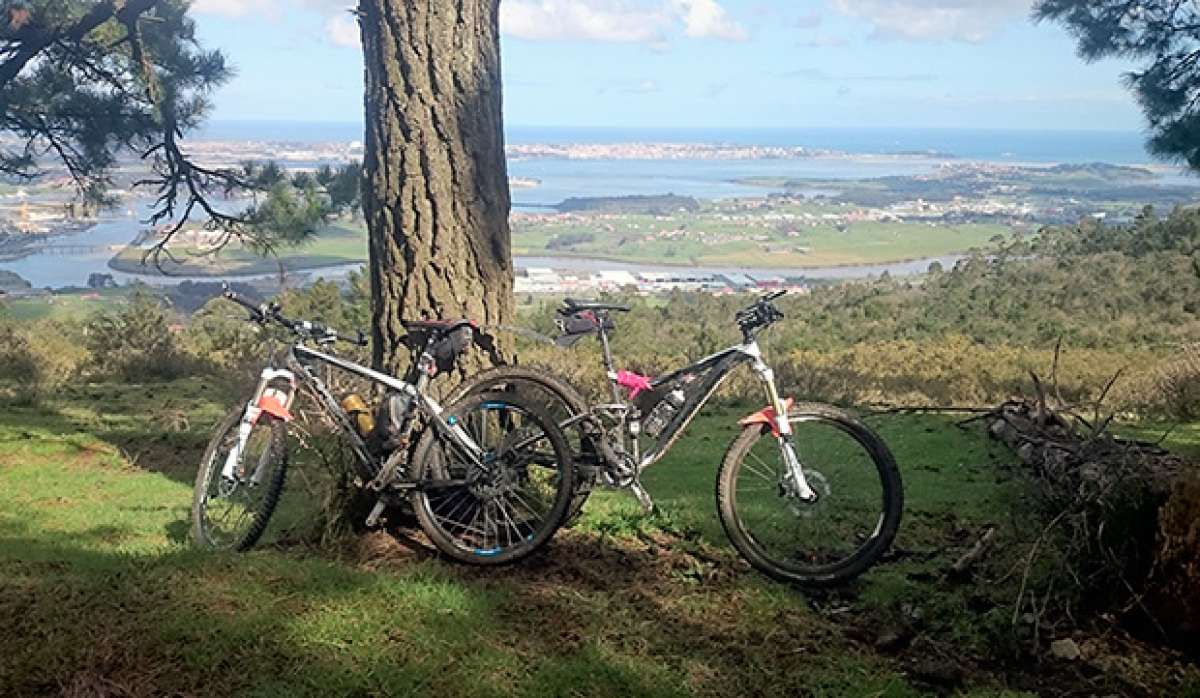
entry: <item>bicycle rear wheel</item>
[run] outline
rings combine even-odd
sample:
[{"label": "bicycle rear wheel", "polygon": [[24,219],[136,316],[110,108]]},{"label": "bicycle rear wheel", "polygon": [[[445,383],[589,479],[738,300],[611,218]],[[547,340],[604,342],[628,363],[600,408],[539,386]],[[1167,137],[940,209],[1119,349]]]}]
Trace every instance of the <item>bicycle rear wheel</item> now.
[{"label": "bicycle rear wheel", "polygon": [[217,428],[205,452],[195,483],[192,511],[193,537],[197,544],[220,549],[246,550],[253,546],[262,535],[277,504],[284,485],[288,463],[285,422],[264,412],[251,427],[239,457],[235,452],[240,440],[239,432],[247,406],[241,405],[230,412]]},{"label": "bicycle rear wheel", "polygon": [[478,463],[432,425],[426,429],[413,454],[414,477],[417,486],[412,495],[413,507],[422,528],[441,552],[459,561],[477,565],[505,564],[524,558],[549,541],[562,522],[574,492],[574,465],[565,438],[553,419],[533,403],[516,393],[486,393],[467,397],[444,411],[440,417],[450,426],[464,430],[483,452]]},{"label": "bicycle rear wheel", "polygon": [[585,427],[585,421],[578,418],[590,411],[586,399],[572,386],[547,372],[519,366],[500,366],[473,376],[470,381],[459,388],[452,402],[467,396],[491,392],[516,393],[545,411],[563,431],[576,466],[574,492],[563,525],[570,526],[579,516],[595,484],[602,463],[597,449]]},{"label": "bicycle rear wheel", "polygon": [[798,405],[789,414],[796,450],[807,482],[818,498],[806,503],[799,496],[787,470],[780,445],[768,426],[750,425],[730,445],[718,475],[716,495],[721,522],[733,545],[756,569],[778,580],[813,586],[827,586],[847,582],[874,564],[890,545],[898,529],[903,507],[902,485],[896,462],[884,442],[860,421],[834,408],[818,405]]}]

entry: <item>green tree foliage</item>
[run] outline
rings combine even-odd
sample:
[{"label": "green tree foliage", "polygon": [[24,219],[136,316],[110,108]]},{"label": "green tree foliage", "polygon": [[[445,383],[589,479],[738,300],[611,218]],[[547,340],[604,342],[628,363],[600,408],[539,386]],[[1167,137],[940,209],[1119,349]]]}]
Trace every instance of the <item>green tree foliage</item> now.
[{"label": "green tree foliage", "polygon": [[129,151],[148,161],[154,175],[139,184],[152,188],[157,199],[150,223],[171,224],[163,244],[191,218],[200,217],[211,227],[224,229],[263,250],[304,239],[323,218],[324,209],[304,208],[309,217],[294,216],[300,208],[290,201],[233,212],[223,210],[211,195],[215,192],[251,189],[267,191],[269,200],[285,192],[278,185],[286,178],[278,165],[268,164],[253,172],[208,168],[191,159],[181,138],[201,124],[210,109],[210,94],[232,76],[232,69],[219,51],[206,50],[197,43],[188,0],[0,0],[0,133],[9,137],[0,151],[0,176],[29,180],[44,175],[47,159],[59,162],[88,200],[105,201],[117,159]]},{"label": "green tree foliage", "polygon": [[1126,80],[1144,111],[1151,127],[1150,150],[1161,157],[1184,161],[1193,169],[1200,168],[1200,4],[1175,0],[1041,0],[1034,6],[1035,19],[1062,23],[1077,38],[1079,54],[1088,62],[1116,56],[1143,62],[1143,67],[1126,75]]},{"label": "green tree foliage", "polygon": [[353,162],[339,167],[332,172],[332,176],[317,180],[325,187],[331,205],[335,210],[346,210],[357,211],[361,209],[362,198],[361,189],[363,177],[363,171],[361,163]]}]

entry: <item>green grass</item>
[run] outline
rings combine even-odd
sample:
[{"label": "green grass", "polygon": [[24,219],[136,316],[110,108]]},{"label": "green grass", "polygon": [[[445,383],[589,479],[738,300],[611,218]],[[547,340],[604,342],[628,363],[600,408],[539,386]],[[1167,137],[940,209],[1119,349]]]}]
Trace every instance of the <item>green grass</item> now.
[{"label": "green grass", "polygon": [[[1012,561],[1001,546],[977,581],[947,580],[942,573],[991,524],[1007,544],[1031,534],[1011,512],[1024,496],[1025,483],[1008,470],[1013,458],[975,431],[964,431],[941,417],[905,416],[872,419],[897,454],[908,488],[908,510],[894,554],[849,589],[810,595],[767,580],[736,561],[717,524],[712,493],[717,464],[745,409],[716,409],[698,420],[669,457],[646,473],[645,482],[665,513],[647,519],[624,493],[597,492],[578,526],[560,534],[545,555],[513,567],[484,571],[439,561],[382,533],[334,549],[271,545],[240,555],[196,551],[187,542],[191,481],[208,432],[233,399],[196,378],[160,385],[82,385],[67,389],[41,407],[0,410],[0,621],[0,695],[69,694],[303,695],[624,696],[740,695],[909,696],[950,689],[965,695],[1002,695],[1007,665],[990,632],[1004,629],[1013,583],[989,585]],[[908,624],[920,634],[907,647],[879,649],[879,637]],[[964,667],[947,684],[945,666]],[[292,485],[304,481],[303,464]]]},{"label": "green grass", "polygon": [[[994,236],[1008,234],[1009,227],[996,224],[927,225],[920,223],[852,223],[842,231],[829,225],[797,226],[798,236],[786,236],[765,219],[725,220],[721,211],[715,210],[692,215],[676,215],[665,221],[649,215],[627,215],[585,218],[568,223],[515,223],[513,234],[514,254],[608,258],[631,262],[796,268],[880,263],[940,256],[983,246]],[[367,261],[366,229],[361,222],[342,221],[320,231],[313,239],[299,246],[279,249],[277,258],[263,258],[233,242],[218,255],[199,255],[199,250],[173,245],[172,250],[179,262],[164,261],[164,268],[174,275],[217,276],[236,274],[264,274],[278,272],[280,263],[292,271]],[[112,268],[131,273],[153,273],[153,268],[143,265],[141,249],[127,248],[110,260]],[[816,214],[846,210],[821,204],[793,204],[779,207],[778,212]],[[554,248],[551,243],[558,235],[590,233],[595,239],[565,248]],[[641,240],[649,231],[672,230],[682,226],[690,235],[676,239]],[[767,241],[735,240],[710,243],[714,236],[736,236],[765,234]]]},{"label": "green grass", "polygon": [[[867,222],[852,223],[840,230],[828,224],[815,225],[793,224],[795,236],[776,229],[779,224],[762,217],[728,220],[724,212],[717,210],[693,214],[676,214],[665,220],[643,215],[588,217],[562,222],[519,222],[514,227],[514,253],[527,255],[590,256],[635,262],[740,266],[810,267],[880,263],[938,256],[967,250],[987,244],[992,237],[1009,233],[1009,227],[997,224],[928,225],[921,223]],[[782,207],[774,212],[818,214],[829,212],[823,204],[806,205],[801,212]],[[585,234],[592,237],[563,247],[555,247],[556,238]],[[647,234],[678,230],[676,238],[646,239]],[[848,209],[835,209],[844,214]]]},{"label": "green grass", "polygon": [[47,296],[25,298],[7,301],[0,308],[0,317],[7,317],[20,321],[34,321],[46,319],[59,320],[82,320],[99,311],[110,307],[114,302],[124,299],[133,291],[129,288],[125,288],[71,293],[57,293]]},{"label": "green grass", "polygon": [[1160,444],[1164,447],[1193,461],[1200,461],[1200,423],[1145,422],[1137,424],[1121,424],[1113,429],[1118,435],[1143,441]]},{"label": "green grass", "polygon": [[[163,267],[169,274],[199,276],[247,275],[279,273],[281,263],[290,272],[367,261],[367,246],[365,226],[359,222],[344,221],[322,228],[310,241],[291,247],[281,247],[274,257],[264,257],[244,247],[235,240],[217,254],[203,254],[204,250],[173,244],[170,249],[178,261],[163,260]],[[156,274],[155,266],[142,264],[144,249],[127,247],[112,258],[108,265],[114,269],[135,274]]]}]

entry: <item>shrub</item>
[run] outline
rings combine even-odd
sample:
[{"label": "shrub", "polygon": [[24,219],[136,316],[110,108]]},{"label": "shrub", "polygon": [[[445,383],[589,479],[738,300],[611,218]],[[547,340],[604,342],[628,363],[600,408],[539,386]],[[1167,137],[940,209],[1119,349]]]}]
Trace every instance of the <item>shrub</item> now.
[{"label": "shrub", "polygon": [[269,338],[263,330],[244,319],[246,314],[242,309],[223,299],[209,301],[193,318],[181,338],[181,349],[189,355],[195,363],[210,371],[232,372],[239,373],[260,367],[269,350]]},{"label": "shrub", "polygon": [[117,379],[136,382],[148,380],[169,380],[186,374],[191,369],[178,348],[168,314],[159,302],[143,292],[136,292],[127,304],[114,310],[100,313],[91,319],[86,326],[86,343],[91,355],[93,372],[97,377]]},{"label": "shrub", "polygon": [[1190,421],[1200,418],[1200,345],[1191,344],[1182,348],[1178,355],[1161,363],[1154,374],[1154,386],[1158,399],[1157,407],[1165,416],[1185,421]]},{"label": "shrub", "polygon": [[76,376],[88,355],[84,345],[81,328],[76,324],[58,321],[45,320],[23,326],[13,322],[0,323],[0,380],[11,382],[15,387],[17,402],[35,404]]}]

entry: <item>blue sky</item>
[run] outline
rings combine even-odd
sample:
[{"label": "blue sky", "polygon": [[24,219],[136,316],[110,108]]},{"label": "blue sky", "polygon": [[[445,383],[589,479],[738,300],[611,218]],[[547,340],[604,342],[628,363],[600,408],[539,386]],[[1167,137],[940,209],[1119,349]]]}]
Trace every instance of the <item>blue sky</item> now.
[{"label": "blue sky", "polygon": [[[1085,65],[1075,54],[1072,40],[1061,27],[1029,22],[1030,0],[502,0],[502,22],[506,117],[509,125],[639,127],[888,127],[1023,128],[1139,130],[1144,122],[1119,77],[1132,66],[1114,61]],[[362,68],[350,0],[196,0],[194,9],[202,42],[225,51],[238,68],[238,77],[215,95],[217,120],[360,121]]]}]

